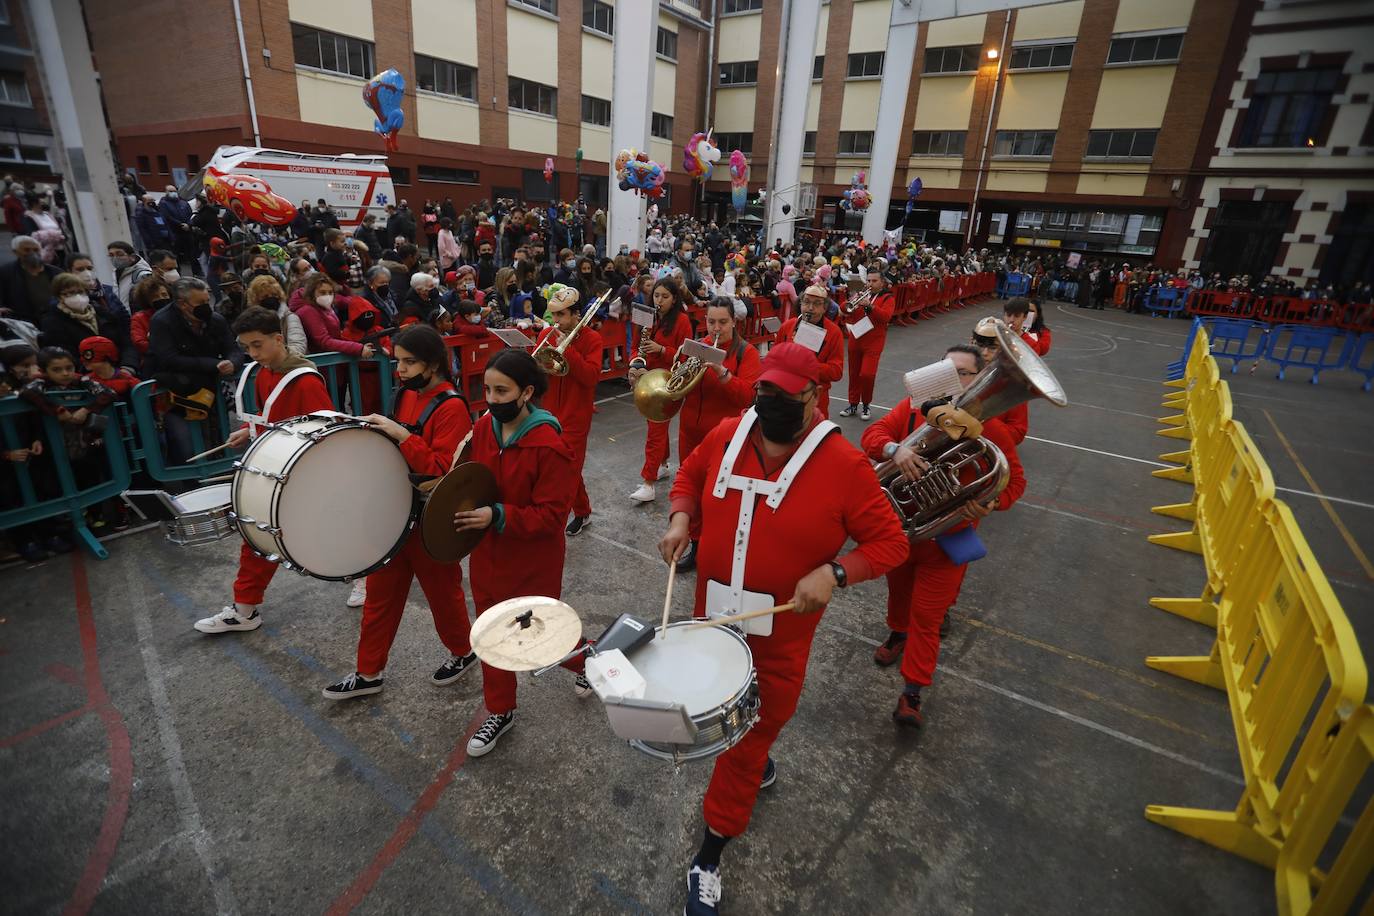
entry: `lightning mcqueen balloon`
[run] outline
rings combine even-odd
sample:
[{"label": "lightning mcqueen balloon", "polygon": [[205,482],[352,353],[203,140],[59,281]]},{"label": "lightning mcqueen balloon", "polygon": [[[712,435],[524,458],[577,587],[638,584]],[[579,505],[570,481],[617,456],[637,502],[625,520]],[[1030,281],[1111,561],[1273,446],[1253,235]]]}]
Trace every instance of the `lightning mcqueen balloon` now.
[{"label": "lightning mcqueen balloon", "polygon": [[298,210],[292,202],[274,193],[265,181],[255,176],[226,173],[208,167],[202,183],[208,200],[216,204],[228,208],[238,219],[276,226],[289,225]]}]

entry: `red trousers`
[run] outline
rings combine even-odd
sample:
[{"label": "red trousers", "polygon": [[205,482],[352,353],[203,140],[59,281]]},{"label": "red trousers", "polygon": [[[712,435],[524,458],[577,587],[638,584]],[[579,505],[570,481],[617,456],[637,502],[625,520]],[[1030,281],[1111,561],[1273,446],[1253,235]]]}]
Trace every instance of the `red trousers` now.
[{"label": "red trousers", "polygon": [[647,431],[645,449],[645,461],[641,473],[642,480],[651,484],[656,481],[659,467],[667,463],[670,452],[670,420],[663,422],[647,421]]},{"label": "red trousers", "polygon": [[235,603],[253,606],[259,605],[263,602],[266,589],[278,568],[278,563],[264,559],[253,552],[245,541],[241,546],[238,573],[233,586],[233,594]]},{"label": "red trousers", "polygon": [[891,631],[908,633],[900,671],[905,681],[925,686],[931,684],[940,649],[939,628],[949,607],[955,604],[968,564],[954,565],[932,538],[912,544],[910,559],[886,574],[889,590],[887,621]]},{"label": "red trousers", "polygon": [[[698,446],[710,429],[703,430],[689,425],[679,419],[678,461],[680,466]],[[691,521],[689,527],[689,535],[692,540],[700,540],[702,527],[700,512]]]},{"label": "red trousers", "polygon": [[848,341],[848,400],[850,404],[871,404],[878,367],[882,351],[882,341],[876,340],[871,344],[866,341],[876,333],[872,331],[860,339],[850,337]]},{"label": "red trousers", "polygon": [[357,657],[357,672],[373,676],[383,671],[400,622],[412,580],[417,579],[429,604],[436,631],[448,651],[455,657],[471,653],[470,628],[462,586],[462,570],[458,563],[442,564],[432,559],[424,550],[419,532],[415,529],[395,557],[385,566],[367,577],[367,595],[363,610]]},{"label": "red trousers", "polygon": [[574,454],[574,461],[578,476],[578,488],[572,504],[572,514],[577,517],[589,515],[592,510],[582,473],[585,463],[588,445],[589,429],[582,429],[578,430],[565,428],[563,432],[564,440]]},{"label": "red trousers", "polygon": [[759,653],[760,640],[749,639],[757,671],[760,697],[760,719],[738,744],[716,758],[713,772],[703,803],[704,818],[708,827],[722,836],[733,837],[744,832],[750,821],[771,746],[796,709],[803,685],[809,651],[809,641],[782,653]]}]

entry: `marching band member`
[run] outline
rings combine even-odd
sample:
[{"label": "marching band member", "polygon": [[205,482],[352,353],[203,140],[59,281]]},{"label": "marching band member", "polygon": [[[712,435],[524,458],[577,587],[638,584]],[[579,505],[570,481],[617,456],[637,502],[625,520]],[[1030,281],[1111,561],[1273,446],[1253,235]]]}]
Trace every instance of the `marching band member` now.
[{"label": "marching band member", "polygon": [[[796,602],[795,610],[744,623],[758,676],[762,718],[737,745],[718,757],[704,801],[705,838],[688,871],[688,914],[716,914],[721,892],[719,858],[726,841],[746,830],[759,790],[775,782],[776,770],[768,750],[797,707],[814,632],[835,588],[881,575],[905,559],[909,545],[892,508],[879,487],[871,464],[817,410],[819,363],[810,349],[788,342],[775,345],[763,361],[753,408],[716,426],[683,463],[673,486],[670,527],[658,546],[665,562],[676,562],[688,548],[692,523],[701,524],[694,615],[715,615]],[[839,557],[848,538],[856,540],[856,549]]]},{"label": "marching band member", "polygon": [[[559,421],[564,439],[573,453],[578,482],[571,509],[573,517],[566,527],[567,536],[577,536],[590,522],[591,506],[581,473],[585,463],[596,388],[600,375],[604,343],[598,332],[589,326],[581,330],[563,353],[570,369],[566,376],[548,375],[548,393],[539,402]],[[537,345],[549,340],[549,346],[556,346],[564,335],[572,332],[582,318],[583,307],[576,290],[571,287],[563,287],[550,297],[547,309],[554,322],[539,335]]]},{"label": "marching band member", "polygon": [[[268,424],[280,422],[316,411],[334,409],[323,377],[310,361],[288,349],[280,318],[274,311],[254,306],[240,314],[231,327],[245,352],[259,366],[253,379],[259,414],[249,414],[243,405],[242,390],[249,373],[241,375],[237,397],[237,413],[248,422],[228,436],[228,445],[235,449],[242,448]],[[254,630],[261,626],[262,618],[258,609],[279,564],[255,554],[245,541],[241,546],[238,572],[233,587],[233,604],[215,615],[195,622],[194,629],[207,634]]]},{"label": "marching band member", "polygon": [[[756,349],[735,333],[736,324],[733,300],[725,298],[716,298],[709,304],[706,314],[706,337],[701,341],[727,351],[721,364],[708,367],[702,381],[685,399],[679,414],[679,432],[678,449],[679,463],[684,462],[710,431],[724,419],[737,416],[753,402],[755,385],[760,369],[760,358]],[[693,525],[689,547],[677,564],[678,573],[694,569],[700,526]]]},{"label": "marching band member", "polygon": [[[476,666],[469,640],[470,624],[463,592],[461,565],[436,562],[425,550],[418,527],[412,530],[400,551],[385,565],[368,576],[359,637],[356,672],[323,689],[325,698],[339,700],[379,693],[383,688],[383,672],[400,623],[412,581],[417,578],[429,604],[435,629],[451,656],[430,678],[438,687],[450,684]],[[437,331],[425,324],[410,324],[391,340],[400,386],[391,417],[374,414],[362,418],[398,443],[412,473],[438,477],[450,470],[455,452],[472,428],[468,405],[451,381],[448,351]]]},{"label": "marching band member", "polygon": [[[968,563],[952,560],[941,545],[949,537],[977,524],[995,509],[1005,511],[1020,497],[1027,485],[1011,433],[999,418],[982,420],[982,434],[1005,454],[1009,470],[1009,482],[992,507],[966,501],[961,512],[966,520],[941,536],[913,543],[908,560],[888,573],[888,638],[874,653],[875,662],[885,667],[902,658],[901,670],[905,685],[892,716],[897,725],[916,727],[922,726],[921,689],[931,683],[940,648],[939,628],[948,609],[955,603]],[[892,460],[909,479],[918,479],[929,466],[915,451],[900,444],[926,420],[921,410],[907,398],[863,434],[861,441],[866,454],[875,460]],[[962,384],[967,387],[983,368],[984,359],[975,347],[957,344],[945,353],[955,364]]]},{"label": "marching band member", "polygon": [[[484,391],[489,413],[478,419],[472,435],[471,458],[488,466],[495,477],[499,501],[493,506],[455,513],[455,530],[492,529],[475,547],[470,558],[471,587],[478,616],[500,601],[525,595],[560,596],[566,545],[564,525],[577,485],[577,461],[572,448],[564,441],[557,418],[536,404],[548,389],[547,377],[532,356],[523,350],[508,349],[497,352],[488,362],[484,377]],[[483,664],[483,693],[489,716],[468,742],[468,755],[475,757],[489,753],[515,722],[517,674]],[[576,673],[575,692],[583,697],[592,691],[582,674],[586,658],[580,655],[563,665]]]},{"label": "marching band member", "polygon": [[[985,363],[997,359],[999,348],[996,333],[997,319],[990,316],[979,321],[974,330],[971,340],[972,345],[978,348]],[[1028,435],[1029,401],[1019,404],[1002,414],[999,418],[1011,433],[1014,443],[1019,446]],[[1034,342],[1027,343],[1034,349]]]},{"label": "marching band member", "polygon": [[1045,325],[1037,302],[1020,297],[1009,300],[1004,306],[1004,320],[1013,331],[1019,336],[1041,357],[1045,356],[1051,348],[1052,336],[1050,329]]},{"label": "marching band member", "polygon": [[[889,323],[893,317],[896,301],[880,269],[870,269],[866,275],[867,290],[871,295],[871,300],[862,307],[862,313],[845,317],[849,341],[848,347],[849,363],[848,405],[838,416],[847,417],[859,416],[865,422],[870,419],[870,409],[876,377]],[[856,336],[855,329],[866,317],[871,324],[872,328]]]},{"label": "marching band member", "polygon": [[[629,381],[632,386],[644,372],[655,369],[671,369],[676,354],[684,341],[691,337],[692,327],[686,311],[686,293],[678,278],[669,276],[658,280],[653,287],[651,298],[656,315],[650,337],[639,349],[638,354],[646,363],[644,368],[630,368]],[[655,481],[668,477],[669,439],[669,421],[659,422],[646,419],[647,427],[644,464],[641,473],[642,483],[629,497],[636,502],[646,503],[655,500]]]},{"label": "marching band member", "polygon": [[831,384],[839,379],[844,373],[844,346],[843,334],[835,323],[826,318],[826,312],[829,305],[829,293],[822,285],[807,286],[801,298],[799,316],[789,319],[781,325],[774,338],[774,343],[794,341],[799,322],[805,322],[821,330],[824,334],[824,340],[816,353],[821,366],[819,379],[817,409],[823,419],[828,419]]}]

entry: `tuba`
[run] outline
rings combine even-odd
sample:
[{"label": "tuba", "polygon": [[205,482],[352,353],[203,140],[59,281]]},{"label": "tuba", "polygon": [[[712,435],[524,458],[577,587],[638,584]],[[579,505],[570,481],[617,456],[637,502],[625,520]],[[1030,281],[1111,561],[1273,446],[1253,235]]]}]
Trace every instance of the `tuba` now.
[{"label": "tuba", "polygon": [[[915,451],[930,464],[928,471],[915,481],[908,480],[890,459],[874,466],[881,486],[894,508],[911,542],[937,537],[960,521],[960,508],[972,499],[986,505],[998,496],[1008,483],[1009,473],[1006,459],[998,447],[984,438],[952,440],[942,431],[925,423],[899,444]],[[1033,398],[1043,398],[1058,407],[1068,403],[1062,386],[1039,356],[999,319],[996,329],[998,354],[952,403],[979,419],[993,418]],[[973,479],[962,479],[971,472]]]},{"label": "tuba", "polygon": [[[697,357],[678,358],[670,370],[658,369],[648,371],[637,380],[633,388],[634,405],[646,419],[659,422],[669,421],[680,410],[686,397],[699,385],[711,364]],[[718,343],[718,334],[712,344]]]},{"label": "tuba", "polygon": [[584,313],[577,325],[563,337],[556,346],[550,346],[549,341],[554,335],[550,334],[530,353],[549,376],[567,376],[570,368],[564,353],[576,337],[596,316],[597,312],[609,292],[586,306]]}]

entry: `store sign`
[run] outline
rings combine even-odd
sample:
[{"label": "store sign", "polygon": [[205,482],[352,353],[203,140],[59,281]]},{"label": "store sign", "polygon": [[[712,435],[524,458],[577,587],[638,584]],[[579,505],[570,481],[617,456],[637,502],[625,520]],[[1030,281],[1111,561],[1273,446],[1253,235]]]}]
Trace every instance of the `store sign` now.
[{"label": "store sign", "polygon": [[1034,238],[1018,237],[1014,240],[1014,244],[1018,245],[1034,247],[1057,248],[1061,247],[1061,240],[1050,238]]}]

